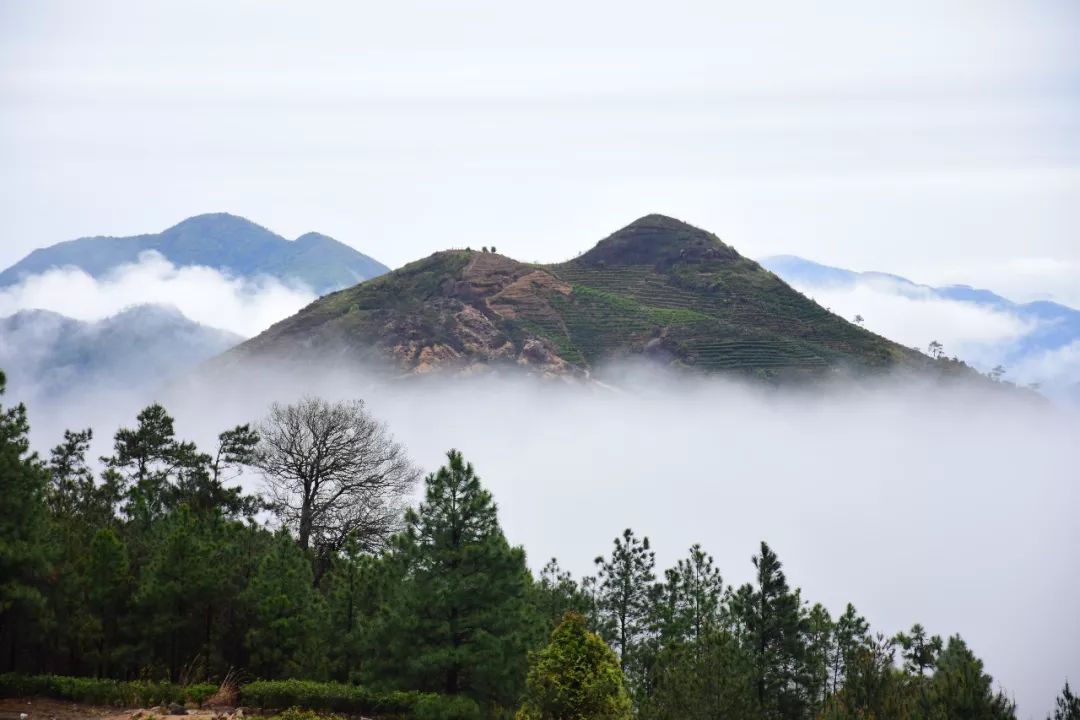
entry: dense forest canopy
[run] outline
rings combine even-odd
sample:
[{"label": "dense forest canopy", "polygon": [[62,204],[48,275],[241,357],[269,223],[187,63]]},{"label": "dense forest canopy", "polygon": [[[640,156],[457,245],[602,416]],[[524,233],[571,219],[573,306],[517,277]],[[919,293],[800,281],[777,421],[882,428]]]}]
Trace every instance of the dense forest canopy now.
[{"label": "dense forest canopy", "polygon": [[[177,682],[217,681],[232,672],[247,678],[333,680],[377,689],[431,691],[488,717],[693,719],[698,718],[1013,718],[1016,709],[960,635],[940,636],[916,623],[902,632],[878,632],[850,603],[836,615],[790,586],[777,552],[763,541],[752,555],[753,581],[729,585],[705,549],[695,544],[673,567],[659,569],[649,540],[627,528],[595,562],[595,575],[575,579],[553,559],[534,575],[522,549],[506,540],[494,499],[471,464],[451,449],[443,467],[423,479],[423,501],[408,507],[419,474],[405,452],[359,402],[330,403],[311,397],[291,406],[272,405],[262,423],[225,429],[209,452],[177,437],[172,417],[160,404],[144,408],[133,427],[116,430],[112,453],[96,462],[87,457],[92,431],[68,431],[46,459],[30,451],[25,407],[0,407],[0,672],[165,679]],[[1067,683],[1052,717],[1076,719],[1080,711]],[[261,474],[263,492],[246,493],[237,483],[241,472]]]}]

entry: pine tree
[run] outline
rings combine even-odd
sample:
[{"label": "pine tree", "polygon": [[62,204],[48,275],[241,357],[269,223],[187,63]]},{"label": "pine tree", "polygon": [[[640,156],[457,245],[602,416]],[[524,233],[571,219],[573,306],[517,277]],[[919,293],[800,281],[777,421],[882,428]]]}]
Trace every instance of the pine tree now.
[{"label": "pine tree", "polygon": [[543,568],[537,581],[534,586],[534,598],[533,603],[546,624],[549,633],[559,624],[568,612],[575,612],[587,617],[593,609],[592,599],[572,577],[570,573],[562,570],[556,559],[552,558]]},{"label": "pine tree", "polygon": [[715,567],[713,557],[704,552],[698,543],[691,547],[687,558],[678,561],[674,575],[668,575],[668,584],[675,584],[677,601],[675,619],[679,635],[687,642],[696,642],[714,630],[718,621],[719,609],[723,594],[723,581],[719,570]]},{"label": "pine tree", "polygon": [[116,660],[123,658],[118,649],[122,617],[125,611],[130,590],[129,566],[126,550],[122,540],[112,528],[105,527],[98,530],[92,539],[82,576],[85,580],[85,598],[86,608],[92,616],[94,629],[93,646],[89,659],[98,677],[108,677]]},{"label": "pine tree", "polygon": [[264,506],[257,496],[244,495],[240,486],[226,487],[226,482],[239,478],[243,466],[255,463],[255,449],[259,441],[259,435],[247,425],[240,425],[219,434],[217,450],[213,457],[200,452],[191,444],[179,443],[173,447],[177,456],[179,469],[175,491],[175,502],[182,502],[198,513],[220,514],[229,518],[251,518]]},{"label": "pine tree", "polygon": [[153,404],[142,410],[137,417],[137,427],[133,429],[121,428],[114,435],[114,456],[101,459],[109,469],[116,471],[125,482],[127,496],[126,515],[145,525],[159,517],[171,506],[172,494],[170,484],[181,462],[183,453],[176,442],[173,419],[160,404]]},{"label": "pine tree", "polygon": [[641,716],[651,720],[702,719],[718,717],[754,717],[756,706],[752,673],[752,660],[734,635],[722,626],[723,581],[711,557],[695,544],[684,559],[665,571],[664,582],[654,588],[651,615],[651,636],[646,643],[648,664],[644,681],[646,692],[638,694]]},{"label": "pine tree", "polygon": [[806,671],[808,686],[808,699],[812,707],[819,710],[827,700],[829,693],[830,666],[829,668],[830,649],[833,641],[834,624],[826,607],[817,602],[805,615],[806,635]]},{"label": "pine tree", "polygon": [[958,634],[949,638],[938,659],[937,668],[930,682],[930,691],[935,710],[951,720],[1010,720],[1015,718],[1015,705],[1000,691],[995,693],[992,688],[993,678],[983,671],[983,662],[976,657]]},{"label": "pine tree", "polygon": [[640,704],[640,716],[645,720],[710,720],[717,718],[757,720],[761,716],[757,709],[753,658],[732,633],[724,629],[709,629],[690,643],[671,643],[662,648],[653,676],[651,692]]},{"label": "pine tree", "polygon": [[651,551],[648,537],[638,539],[628,527],[621,537],[616,537],[610,558],[599,557],[595,560],[598,570],[599,585],[597,592],[598,607],[601,620],[601,634],[611,644],[619,655],[621,668],[634,692],[635,653],[650,630],[655,578],[655,554]]},{"label": "pine tree", "polygon": [[933,670],[936,665],[938,656],[942,650],[943,642],[940,636],[927,637],[926,632],[921,624],[915,623],[908,633],[898,633],[895,639],[902,649],[902,656],[904,660],[904,667],[907,671],[920,676],[924,676],[927,670]]},{"label": "pine tree", "polygon": [[121,499],[121,488],[114,482],[95,483],[94,474],[86,459],[93,432],[87,429],[80,431],[65,431],[63,441],[52,449],[48,465],[49,482],[46,493],[49,530],[55,544],[54,579],[49,585],[47,599],[51,617],[50,652],[57,660],[56,669],[69,674],[88,672],[106,673],[113,656],[122,656],[117,632],[104,639],[101,616],[88,607],[87,595],[95,591],[92,580],[86,576],[93,569],[92,556],[99,533],[107,529],[119,531],[120,522],[115,513]]},{"label": "pine tree", "polygon": [[254,624],[248,632],[246,640],[251,657],[251,669],[261,677],[268,678],[310,677],[318,675],[320,660],[318,656],[319,631],[323,628],[323,602],[314,587],[311,566],[306,556],[287,532],[282,531],[277,534],[269,551],[263,558],[244,597],[254,610]]},{"label": "pine tree", "polygon": [[395,563],[402,579],[396,592],[385,602],[379,624],[381,643],[386,656],[378,674],[404,687],[467,696],[481,702],[508,706],[516,703],[526,671],[526,650],[534,641],[540,625],[530,602],[531,582],[523,549],[509,545],[498,523],[497,509],[490,493],[483,488],[471,464],[466,463],[459,452],[450,450],[447,464],[426,478],[425,500],[418,509],[406,512],[405,531],[397,537],[389,562]]},{"label": "pine tree", "polygon": [[[47,479],[46,470],[36,454],[29,451],[29,427],[25,405],[19,404],[9,408],[0,407],[0,644],[0,649],[7,650],[0,661],[0,667],[14,670],[21,646],[33,644],[34,638],[27,636],[46,609],[43,585],[52,560],[53,550],[48,538],[44,503]],[[0,371],[0,396],[5,391],[6,379]]]},{"label": "pine tree", "polygon": [[257,601],[248,591],[264,559],[276,549],[277,538],[256,523],[225,522],[220,524],[216,541],[215,562],[229,570],[223,576],[213,599],[217,625],[214,634],[215,646],[211,666],[219,676],[233,668],[251,666],[247,637],[248,631],[258,626]]},{"label": "pine tree", "polygon": [[526,683],[524,703],[516,716],[517,720],[632,720],[631,703],[624,687],[622,674],[617,657],[599,637],[588,631],[584,617],[571,611],[554,630],[549,644],[531,657]]},{"label": "pine tree", "polygon": [[47,495],[48,507],[55,518],[72,518],[82,513],[94,491],[95,485],[93,472],[86,462],[86,456],[92,437],[92,431],[88,429],[81,431],[65,430],[64,441],[52,449],[48,467],[50,479]]},{"label": "pine tree", "polygon": [[830,651],[831,681],[831,692],[835,693],[840,691],[847,673],[847,668],[852,662],[856,652],[869,642],[869,626],[866,620],[858,614],[855,607],[849,603],[846,607],[844,612],[836,621],[834,626],[832,647]]},{"label": "pine tree", "polygon": [[207,536],[206,528],[185,504],[175,511],[158,519],[147,544],[150,554],[147,563],[140,573],[136,602],[145,619],[144,641],[158,657],[164,657],[170,680],[179,681],[182,666],[203,649],[202,640],[207,632],[207,606],[212,604],[224,570],[214,553],[214,546]]},{"label": "pine tree", "polygon": [[722,578],[711,557],[696,544],[691,547],[687,558],[679,560],[674,568],[666,569],[663,582],[652,586],[648,592],[649,600],[647,633],[635,648],[631,665],[636,700],[643,706],[648,705],[647,700],[663,683],[668,691],[682,683],[674,681],[673,672],[688,672],[697,656],[708,651],[704,638],[715,639],[720,617],[719,612],[723,589]]},{"label": "pine tree", "polygon": [[387,564],[372,556],[363,554],[353,548],[349,552],[335,560],[325,575],[322,586],[327,610],[327,631],[333,640],[328,649],[331,677],[341,681],[353,681],[366,669],[366,656],[376,651],[371,642],[373,619],[387,592],[388,576],[385,571]]},{"label": "pine tree", "polygon": [[740,605],[737,613],[741,618],[754,660],[754,672],[757,703],[766,718],[802,718],[806,713],[807,701],[804,693],[799,691],[799,680],[797,669],[804,664],[805,647],[803,635],[805,628],[800,613],[801,602],[798,593],[790,591],[778,557],[766,543],[762,541],[759,554],[752,558],[756,571],[756,584],[735,596]]},{"label": "pine tree", "polygon": [[849,656],[844,686],[830,697],[820,715],[821,720],[864,720],[868,718],[883,720],[904,720],[908,718],[927,720],[940,717],[925,710],[917,711],[912,678],[894,667],[895,648],[896,640],[879,635],[859,644]]},{"label": "pine tree", "polygon": [[1056,698],[1056,706],[1054,712],[1048,716],[1047,720],[1080,720],[1080,698],[1072,694],[1068,681],[1066,681],[1061,695]]}]

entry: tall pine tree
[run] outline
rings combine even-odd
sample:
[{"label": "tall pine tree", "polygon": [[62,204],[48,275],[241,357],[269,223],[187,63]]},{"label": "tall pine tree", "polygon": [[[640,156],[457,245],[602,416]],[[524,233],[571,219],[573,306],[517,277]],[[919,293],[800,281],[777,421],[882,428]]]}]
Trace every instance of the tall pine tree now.
[{"label": "tall pine tree", "polygon": [[640,676],[638,658],[634,656],[650,632],[655,576],[655,556],[646,537],[639,540],[628,527],[621,537],[616,537],[610,558],[599,557],[595,560],[598,570],[597,602],[601,621],[601,635],[614,647],[620,658],[621,666],[633,693]]},{"label": "tall pine tree", "polygon": [[[44,503],[47,479],[46,471],[36,454],[30,452],[28,436],[29,427],[25,405],[19,404],[10,408],[0,407],[0,653],[0,668],[18,669],[21,648],[36,641],[25,632],[35,628],[45,607],[45,597],[42,591],[53,553],[53,549],[48,538]],[[0,396],[5,391],[6,377],[0,371]]]},{"label": "tall pine tree", "polygon": [[263,678],[310,678],[319,676],[323,663],[320,654],[320,634],[324,627],[324,605],[321,597],[314,587],[311,566],[306,555],[287,532],[283,530],[277,534],[269,551],[263,558],[245,594],[245,600],[253,609],[255,622],[247,634],[246,642],[251,658],[251,669]]},{"label": "tall pine tree", "polygon": [[951,720],[1013,720],[1015,716],[1015,704],[1000,691],[994,692],[992,677],[984,672],[983,662],[970,650],[964,640],[958,634],[949,638],[937,661],[937,668],[930,682],[931,695],[936,711]]},{"label": "tall pine tree", "polygon": [[540,623],[530,602],[531,582],[523,549],[509,545],[498,522],[496,505],[473,469],[456,450],[449,451],[447,464],[426,478],[425,500],[417,509],[406,512],[406,530],[398,536],[388,561],[396,565],[401,580],[395,593],[388,598],[379,621],[380,645],[385,652],[378,675],[402,687],[468,696],[480,702],[508,707],[516,703],[526,673],[527,649],[536,642]]},{"label": "tall pine tree", "polygon": [[804,665],[805,646],[804,635],[805,630],[798,593],[790,590],[779,559],[766,543],[762,541],[759,554],[752,558],[756,571],[755,585],[747,587],[735,596],[738,606],[737,612],[745,629],[745,634],[754,662],[754,678],[757,702],[765,718],[792,719],[805,717],[807,706],[805,692],[800,689],[801,680],[796,670]]},{"label": "tall pine tree", "polygon": [[833,630],[831,648],[829,652],[830,678],[831,693],[838,692],[842,686],[850,665],[852,665],[856,653],[869,642],[869,625],[852,604],[848,603],[843,614],[837,618]]},{"label": "tall pine tree", "polygon": [[1066,681],[1063,691],[1056,699],[1056,706],[1053,713],[1048,716],[1047,720],[1080,720],[1080,697],[1073,694],[1069,685],[1068,681]]}]

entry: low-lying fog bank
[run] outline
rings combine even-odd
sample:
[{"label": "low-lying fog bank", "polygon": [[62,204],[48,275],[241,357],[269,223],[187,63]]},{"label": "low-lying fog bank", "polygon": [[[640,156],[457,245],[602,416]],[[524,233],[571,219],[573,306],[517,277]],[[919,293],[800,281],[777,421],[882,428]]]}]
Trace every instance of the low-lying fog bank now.
[{"label": "low-lying fog bank", "polygon": [[31,407],[33,437],[41,451],[55,443],[64,427],[95,427],[97,455],[107,451],[116,427],[133,424],[136,411],[150,399],[160,399],[177,419],[178,433],[209,447],[220,429],[262,417],[269,403],[315,393],[332,399],[361,397],[426,471],[437,468],[449,447],[461,449],[494,494],[510,541],[524,545],[536,570],[552,555],[577,574],[592,573],[592,558],[609,550],[612,539],[627,526],[652,538],[660,568],[670,565],[697,541],[715,556],[727,583],[739,584],[751,578],[750,556],[763,538],[780,554],[791,583],[835,614],[850,600],[878,631],[890,634],[921,621],[931,633],[963,635],[999,683],[1018,700],[1022,717],[1043,717],[1066,678],[1080,679],[1080,484],[1080,420],[1050,407],[957,388],[884,381],[870,388],[787,392],[632,370],[631,391],[507,376],[427,378],[386,384],[365,376],[307,369],[303,374],[248,370],[231,380],[177,385],[155,398],[101,398],[59,411]]}]

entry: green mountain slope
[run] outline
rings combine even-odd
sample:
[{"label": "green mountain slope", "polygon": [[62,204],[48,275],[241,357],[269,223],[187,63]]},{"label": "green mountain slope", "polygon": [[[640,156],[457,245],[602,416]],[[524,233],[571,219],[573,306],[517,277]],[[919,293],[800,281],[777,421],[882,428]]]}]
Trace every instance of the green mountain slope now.
[{"label": "green mountain slope", "polygon": [[34,251],[22,260],[0,273],[0,287],[11,285],[23,278],[56,267],[75,266],[98,278],[121,264],[136,262],[140,254],[147,251],[157,251],[176,266],[206,266],[220,269],[239,277],[269,275],[284,281],[301,281],[321,295],[388,272],[387,267],[350,247],[325,235],[309,233],[290,241],[246,219],[223,213],[194,216],[160,233],[126,237],[90,237],[64,242]]},{"label": "green mountain slope", "polygon": [[774,378],[825,374],[833,370],[878,371],[900,367],[917,370],[940,366],[927,357],[860,328],[827,311],[709,233],[663,215],[649,215],[616,232],[573,261],[547,266],[522,263],[500,255],[467,250],[442,251],[381,277],[324,297],[232,351],[231,357],[299,358],[314,355],[363,360],[387,360],[407,372],[514,364],[553,374],[584,374],[597,369],[608,359],[643,355],[664,364]]}]

